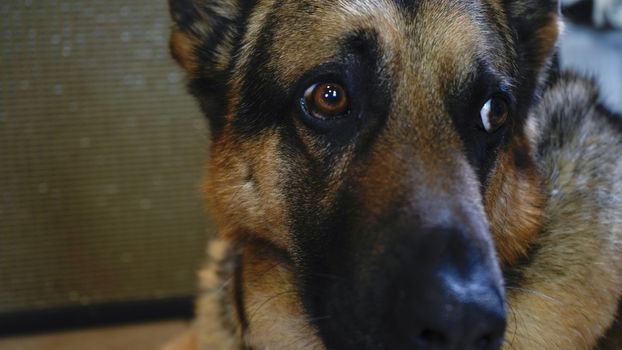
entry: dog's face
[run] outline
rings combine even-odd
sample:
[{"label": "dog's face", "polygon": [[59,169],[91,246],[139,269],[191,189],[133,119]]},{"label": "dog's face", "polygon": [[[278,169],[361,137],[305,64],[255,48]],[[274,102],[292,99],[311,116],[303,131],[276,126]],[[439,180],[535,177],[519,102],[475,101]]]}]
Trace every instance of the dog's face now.
[{"label": "dog's face", "polygon": [[239,243],[241,254],[236,293],[239,321],[249,343],[268,348],[391,349],[499,349],[505,325],[504,287],[500,266],[514,264],[527,250],[533,233],[538,229],[540,201],[524,128],[525,118],[538,90],[557,35],[556,1],[368,0],[319,1],[315,0],[244,1],[170,0],[175,24],[171,42],[173,55],[189,73],[191,92],[198,98],[210,121],[213,143],[205,187],[207,197],[222,235]]}]

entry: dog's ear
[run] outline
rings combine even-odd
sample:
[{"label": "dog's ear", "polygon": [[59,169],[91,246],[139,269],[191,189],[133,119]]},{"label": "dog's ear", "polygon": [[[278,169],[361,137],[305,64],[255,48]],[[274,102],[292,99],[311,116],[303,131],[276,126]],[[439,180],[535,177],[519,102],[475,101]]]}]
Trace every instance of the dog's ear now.
[{"label": "dog's ear", "polygon": [[169,0],[169,6],[173,24],[170,40],[170,50],[172,55],[188,74],[190,92],[197,97],[204,112],[209,118],[212,132],[217,132],[222,126],[223,116],[226,111],[226,92],[232,66],[232,58],[235,54],[236,49],[240,44],[244,24],[256,0]]},{"label": "dog's ear", "polygon": [[169,0],[169,7],[174,24],[170,40],[170,46],[173,57],[191,74],[197,73],[197,69],[201,69],[201,73],[218,75],[227,67],[239,36],[240,23],[244,18],[246,8],[254,1],[238,0]]},{"label": "dog's ear", "polygon": [[510,26],[515,34],[519,64],[522,71],[521,75],[529,81],[536,81],[541,75],[543,68],[549,64],[553,56],[560,29],[560,7],[559,0],[503,0],[504,5]]}]

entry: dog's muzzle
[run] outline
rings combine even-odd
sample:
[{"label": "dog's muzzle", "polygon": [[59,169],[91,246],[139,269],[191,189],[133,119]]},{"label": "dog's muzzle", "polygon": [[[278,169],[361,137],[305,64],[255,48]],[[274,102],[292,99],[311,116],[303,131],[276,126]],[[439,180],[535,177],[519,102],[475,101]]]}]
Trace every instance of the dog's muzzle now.
[{"label": "dog's muzzle", "polygon": [[[425,229],[400,229],[377,235],[377,239],[362,243],[355,249],[359,252],[353,257],[346,258],[342,255],[344,268],[338,274],[347,277],[334,283],[327,283],[317,279],[309,282],[315,283],[315,302],[306,304],[320,316],[329,315],[328,319],[316,323],[328,349],[406,349],[429,350],[500,350],[506,323],[505,298],[501,274],[490,240],[474,238],[475,234],[464,229],[453,227],[434,227]],[[351,247],[354,243],[350,241],[347,245]],[[334,256],[335,262],[340,257]]]}]

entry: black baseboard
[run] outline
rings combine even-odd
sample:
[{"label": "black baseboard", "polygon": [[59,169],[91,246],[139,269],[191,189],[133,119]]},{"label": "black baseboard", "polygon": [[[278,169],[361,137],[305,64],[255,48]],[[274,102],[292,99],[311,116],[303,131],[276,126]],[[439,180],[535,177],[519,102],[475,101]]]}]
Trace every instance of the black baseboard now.
[{"label": "black baseboard", "polygon": [[194,297],[184,297],[155,300],[124,302],[116,302],[97,304],[86,306],[75,306],[53,309],[13,312],[9,313],[0,313],[0,337],[83,328],[173,319],[189,319],[193,316],[194,308]]}]

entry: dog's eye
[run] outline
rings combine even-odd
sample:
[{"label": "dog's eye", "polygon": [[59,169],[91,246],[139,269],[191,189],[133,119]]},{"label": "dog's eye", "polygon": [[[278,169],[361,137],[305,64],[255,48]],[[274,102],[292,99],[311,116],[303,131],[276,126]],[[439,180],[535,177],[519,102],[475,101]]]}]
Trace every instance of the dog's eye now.
[{"label": "dog's eye", "polygon": [[320,83],[310,86],[305,92],[303,102],[306,109],[313,117],[326,120],[343,117],[349,112],[349,102],[346,90],[341,85],[334,83]]},{"label": "dog's eye", "polygon": [[492,97],[484,104],[480,111],[481,125],[485,131],[491,133],[495,131],[500,127],[507,121],[509,113],[509,107],[507,103],[503,98],[497,97]]}]

